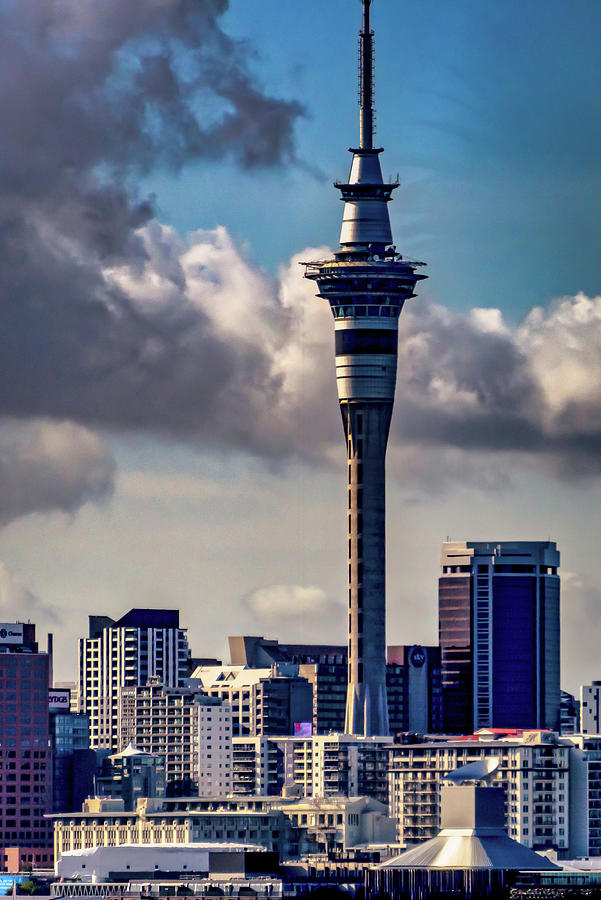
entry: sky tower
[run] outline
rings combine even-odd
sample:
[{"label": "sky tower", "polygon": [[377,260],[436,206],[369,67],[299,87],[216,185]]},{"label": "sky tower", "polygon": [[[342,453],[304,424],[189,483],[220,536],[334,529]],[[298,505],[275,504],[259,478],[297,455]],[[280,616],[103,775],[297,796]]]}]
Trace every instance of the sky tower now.
[{"label": "sky tower", "polygon": [[349,665],[345,731],[361,735],[387,735],[389,730],[386,692],[385,581],[385,456],[394,399],[397,365],[398,319],[406,299],[413,297],[416,283],[427,276],[418,274],[415,268],[423,264],[403,259],[393,245],[387,205],[398,183],[384,183],[379,158],[382,148],[374,148],[373,101],[374,86],[373,35],[370,24],[370,0],[363,0],[363,25],[360,35],[360,147],[349,150],[353,155],[348,183],[335,183],[344,205],[339,251],[329,260],[306,264],[306,277],[317,282],[318,296],[328,300],[334,317],[336,374],[339,400],[347,446],[348,468],[349,607]]}]

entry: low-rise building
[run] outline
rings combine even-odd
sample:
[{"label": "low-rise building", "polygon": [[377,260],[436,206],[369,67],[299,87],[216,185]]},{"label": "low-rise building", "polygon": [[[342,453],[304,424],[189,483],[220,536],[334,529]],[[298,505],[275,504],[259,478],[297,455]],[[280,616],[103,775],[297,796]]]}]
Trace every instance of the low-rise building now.
[{"label": "low-rise building", "polygon": [[427,840],[437,835],[440,828],[440,790],[443,777],[446,773],[469,763],[492,757],[500,760],[493,784],[503,786],[506,792],[506,829],[510,837],[535,850],[551,848],[563,853],[568,849],[570,832],[569,815],[570,794],[569,773],[570,742],[549,731],[512,731],[497,729],[483,729],[474,735],[453,739],[434,738],[429,741],[396,745],[390,750],[389,769],[390,814],[396,819],[398,842],[405,845]]},{"label": "low-rise building", "polygon": [[132,812],[125,810],[123,801],[92,798],[84,803],[82,812],[63,815],[53,815],[55,859],[65,852],[102,846],[120,846],[126,844],[185,844],[212,841],[255,844],[288,857],[298,843],[289,820],[280,807],[287,802],[278,797],[277,804],[265,798],[250,798],[243,802],[218,798],[214,800],[189,798],[140,799]]},{"label": "low-rise building", "polygon": [[372,845],[389,845],[395,842],[395,822],[388,814],[386,805],[370,797],[328,797],[326,798],[304,798],[285,806],[284,811],[297,831],[299,838],[297,851],[299,856],[314,854],[340,855],[350,850],[362,848]]},{"label": "low-rise building", "polygon": [[187,846],[212,842],[248,845],[278,853],[282,859],[296,859],[301,856],[328,853],[339,855],[351,850],[364,850],[369,844],[386,845],[394,844],[394,821],[388,817],[386,806],[373,798],[359,797],[303,798],[255,797],[202,799],[190,798],[140,799],[133,811],[125,811],[123,801],[92,798],[84,802],[82,813],[54,816],[55,856],[57,860],[69,854],[81,854],[94,848]]},{"label": "low-rise building", "polygon": [[[202,878],[224,876],[238,880],[254,873],[273,872],[277,865],[277,856],[253,845],[209,842],[205,843],[168,844],[157,845],[125,844],[118,846],[105,846],[65,852],[55,861],[55,874],[63,881],[72,879],[72,885],[91,883],[97,884],[117,879],[128,882],[137,879],[145,880],[168,877],[179,879],[182,875],[191,878],[194,874]],[[161,891],[158,884],[157,896],[171,895],[172,890]],[[102,892],[103,896],[111,896],[110,888]],[[131,894],[137,893],[132,885]],[[70,896],[67,891],[60,896]]]},{"label": "low-rise building", "polygon": [[125,810],[135,810],[139,798],[152,798],[165,796],[165,760],[163,755],[144,752],[130,744],[124,751],[105,757],[102,762],[100,772],[94,779],[94,784],[96,796],[123,800]]}]

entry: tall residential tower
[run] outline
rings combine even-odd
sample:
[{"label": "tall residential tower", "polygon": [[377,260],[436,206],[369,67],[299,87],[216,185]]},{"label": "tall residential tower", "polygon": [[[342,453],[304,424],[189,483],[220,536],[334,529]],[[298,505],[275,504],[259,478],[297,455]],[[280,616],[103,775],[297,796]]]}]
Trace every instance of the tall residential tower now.
[{"label": "tall residential tower", "polygon": [[116,621],[106,616],[89,616],[89,637],[79,640],[79,693],[80,711],[90,716],[90,745],[92,749],[110,749],[113,753],[121,750],[118,723],[119,698],[122,687],[147,684],[154,677],[167,688],[181,687],[185,676],[186,664],[190,656],[185,629],[179,627],[179,611],[167,609],[133,609]]},{"label": "tall residential tower", "polygon": [[370,0],[363,0],[363,25],[360,35],[360,146],[351,150],[353,157],[348,182],[335,184],[345,203],[339,249],[330,260],[308,263],[305,276],[318,282],[318,296],[328,300],[334,317],[337,385],[348,455],[349,621],[348,687],[345,731],[352,734],[387,735],[385,608],[385,456],[394,398],[397,363],[398,319],[406,299],[413,297],[417,281],[425,277],[415,271],[420,264],[404,259],[394,248],[387,206],[398,183],[384,182],[379,157],[383,149],[374,147],[373,106],[373,33],[370,26]]}]

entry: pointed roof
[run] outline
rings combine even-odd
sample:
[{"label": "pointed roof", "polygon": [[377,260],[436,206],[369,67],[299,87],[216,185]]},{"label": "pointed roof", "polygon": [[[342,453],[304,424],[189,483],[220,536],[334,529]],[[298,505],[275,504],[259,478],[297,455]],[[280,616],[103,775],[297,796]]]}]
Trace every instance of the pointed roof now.
[{"label": "pointed roof", "polygon": [[491,835],[481,835],[461,829],[445,829],[436,837],[408,850],[376,867],[380,869],[401,868],[419,868],[496,869],[522,871],[558,870],[558,867],[547,858],[540,855],[502,833]]},{"label": "pointed roof", "polygon": [[123,750],[117,753],[110,755],[109,759],[116,759],[144,755],[144,756],[153,755],[148,753],[137,748],[131,743]]},{"label": "pointed roof", "polygon": [[375,869],[476,869],[524,871],[558,870],[559,866],[507,836],[504,825],[504,789],[497,787],[464,785],[441,787],[441,817],[443,828],[437,836],[379,865]]}]

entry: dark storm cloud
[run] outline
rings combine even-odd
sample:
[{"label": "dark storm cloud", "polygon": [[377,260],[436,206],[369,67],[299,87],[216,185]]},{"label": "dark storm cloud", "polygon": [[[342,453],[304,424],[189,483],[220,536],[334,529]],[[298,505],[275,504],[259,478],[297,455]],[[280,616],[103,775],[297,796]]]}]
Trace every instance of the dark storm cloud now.
[{"label": "dark storm cloud", "polygon": [[[240,449],[277,460],[296,453],[315,459],[330,457],[340,443],[332,361],[331,319],[317,302],[295,259],[277,283],[249,265],[222,229],[181,238],[152,220],[152,205],[135,195],[135,179],[159,166],[177,168],[194,159],[229,156],[245,168],[274,165],[294,158],[293,125],[301,110],[298,104],[266,96],[248,73],[247,48],[230,40],[219,25],[228,3],[215,0],[55,0],[0,0],[0,381],[0,418],[72,421],[84,426],[164,434],[205,446]],[[600,471],[601,397],[599,301],[574,297],[552,309],[532,313],[519,329],[507,329],[495,310],[460,316],[421,303],[402,317],[395,428],[403,447],[477,454],[523,455],[544,460],[557,471]],[[59,498],[36,507],[74,508],[78,502]],[[24,512],[37,506],[33,499],[22,506]]]},{"label": "dark storm cloud", "polygon": [[217,333],[209,315],[182,295],[172,305],[135,302],[116,282],[107,282],[106,269],[122,266],[144,269],[147,252],[136,231],[151,219],[151,205],[135,197],[134,178],[160,165],[176,167],[198,158],[231,156],[244,168],[276,165],[293,158],[293,127],[301,106],[263,94],[246,67],[247,49],[225,36],[218,23],[228,4],[223,0],[56,0],[3,0],[0,9],[0,415],[16,417],[42,416],[123,427],[203,434],[214,443],[252,444],[252,412],[241,396],[254,389],[266,399],[277,390],[268,352],[257,343],[225,338]]},{"label": "dark storm cloud", "polygon": [[109,448],[95,435],[81,426],[67,422],[36,421],[25,423],[4,421],[0,426],[0,524],[4,525],[10,521],[33,512],[58,510],[68,513],[74,512],[87,502],[99,502],[109,497],[113,491],[116,466]]}]

